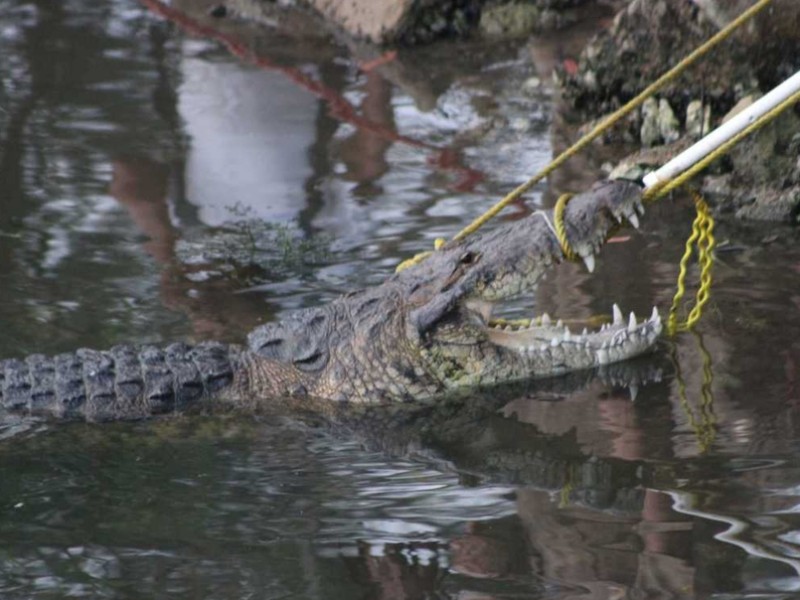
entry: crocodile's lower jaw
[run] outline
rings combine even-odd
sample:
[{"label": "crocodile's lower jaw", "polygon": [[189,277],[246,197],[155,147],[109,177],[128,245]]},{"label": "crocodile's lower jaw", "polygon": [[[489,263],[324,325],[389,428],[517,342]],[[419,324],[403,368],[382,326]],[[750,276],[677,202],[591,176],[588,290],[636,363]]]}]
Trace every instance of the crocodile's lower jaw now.
[{"label": "crocodile's lower jaw", "polygon": [[579,334],[573,332],[559,321],[554,325],[546,314],[538,322],[534,319],[529,326],[516,328],[509,325],[486,326],[489,340],[494,344],[518,354],[523,361],[528,360],[539,365],[543,362],[552,361],[554,371],[565,369],[599,366],[627,359],[640,354],[651,348],[663,329],[661,318],[655,306],[650,318],[639,321],[633,312],[625,321],[616,303],[613,307],[613,323],[604,325],[596,332],[589,332],[585,329]]}]

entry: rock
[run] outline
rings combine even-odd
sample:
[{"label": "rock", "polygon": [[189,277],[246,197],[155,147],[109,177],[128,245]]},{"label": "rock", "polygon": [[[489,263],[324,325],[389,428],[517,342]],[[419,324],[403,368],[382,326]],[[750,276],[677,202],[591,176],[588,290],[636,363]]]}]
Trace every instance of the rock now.
[{"label": "rock", "polygon": [[331,23],[353,38],[379,44],[412,44],[430,41],[440,37],[465,35],[477,25],[483,0],[304,0],[308,5],[322,15]]},{"label": "rock", "polygon": [[552,30],[561,29],[573,22],[575,20],[570,18],[564,13],[551,9],[546,9],[542,11],[538,21],[538,29],[543,30]]},{"label": "rock", "polygon": [[640,131],[640,139],[643,146],[650,147],[657,145],[661,141],[661,137],[659,123],[659,108],[658,101],[653,98],[649,98],[642,106],[642,123]]},{"label": "rock", "polygon": [[608,179],[625,179],[638,180],[646,174],[660,167],[689,146],[691,141],[684,137],[673,143],[640,150],[622,159],[614,169],[608,175]]},{"label": "rock", "polygon": [[[584,112],[587,119],[608,111],[610,101],[617,105],[628,100],[664,73],[667,68],[692,51],[718,31],[718,25],[707,16],[712,8],[722,10],[727,15],[736,13],[727,10],[728,0],[704,0],[705,10],[697,10],[697,0],[632,0],[617,15],[611,27],[597,36],[583,51],[575,73],[562,73],[564,98],[570,106]],[[796,0],[773,0],[773,4],[750,23],[736,32],[733,39],[720,50],[711,53],[682,76],[659,92],[660,97],[667,99],[673,108],[683,114],[688,99],[704,97],[718,114],[724,114],[742,94],[748,94],[756,87],[764,91],[800,68],[800,3]],[[587,87],[583,75],[586,71],[593,71],[597,76],[591,87]],[[720,24],[728,19],[726,15],[718,20]],[[751,0],[741,0],[751,5]]]},{"label": "rock", "polygon": [[659,101],[658,108],[658,115],[657,120],[659,133],[664,142],[669,144],[678,140],[680,136],[680,124],[672,108],[667,100],[663,98]]},{"label": "rock", "polygon": [[606,177],[611,180],[617,180],[619,179],[633,181],[641,181],[645,175],[653,170],[644,165],[626,162],[623,162],[618,165],[610,169]]},{"label": "rock", "polygon": [[729,154],[733,169],[741,183],[747,186],[759,184],[768,185],[780,190],[786,185],[794,183],[791,179],[796,168],[797,154],[791,151],[791,140],[800,129],[800,119],[791,111],[787,111],[777,119],[740,142]]},{"label": "rock", "polygon": [[740,100],[724,115],[722,119],[722,123],[728,122],[730,120],[738,114],[750,106],[755,102],[756,98],[754,95],[747,95]]},{"label": "rock", "polygon": [[718,175],[708,175],[703,178],[701,189],[702,195],[707,199],[721,206],[730,198],[734,195],[734,187],[732,183],[732,173]]},{"label": "rock", "polygon": [[800,209],[800,186],[794,186],[785,190],[777,190],[767,185],[752,189],[750,202],[739,209],[736,213],[737,218],[765,221],[781,222],[795,224],[799,223]]},{"label": "rock", "polygon": [[526,132],[530,130],[531,125],[531,121],[526,118],[519,117],[511,120],[510,125],[511,129],[517,132]]},{"label": "rock", "polygon": [[701,100],[692,100],[687,107],[685,128],[688,135],[696,139],[698,139],[711,131],[711,110],[710,106],[704,105]]},{"label": "rock", "polygon": [[693,0],[695,4],[701,8],[709,19],[718,27],[722,28],[745,10],[752,4],[751,0]]},{"label": "rock", "polygon": [[539,92],[542,86],[542,82],[540,78],[535,76],[532,76],[525,81],[522,86],[523,91],[527,93],[535,93]]},{"label": "rock", "polygon": [[[521,37],[534,31],[560,28],[577,20],[575,10],[578,6],[591,3],[597,0],[303,0],[302,4],[307,5],[336,27],[355,39],[368,41],[377,44],[412,44],[430,41],[440,37],[466,35],[477,27],[486,36],[510,38]],[[286,4],[287,0],[228,0],[228,2],[255,2],[267,5]],[[288,0],[293,5],[295,0]]]},{"label": "rock", "polygon": [[516,38],[526,36],[539,27],[540,10],[533,4],[502,4],[483,8],[478,28],[485,36]]},{"label": "rock", "polygon": [[788,153],[800,157],[800,132],[793,134],[789,142],[787,149]]},{"label": "rock", "polygon": [[591,70],[587,70],[583,75],[583,84],[587,90],[593,90],[597,88],[597,77],[595,72]]},{"label": "rock", "polygon": [[351,2],[343,2],[339,0],[307,0],[311,6],[353,36],[359,38],[363,38],[376,43],[382,43],[389,40],[400,29],[412,6],[414,0],[355,0]]},{"label": "rock", "polygon": [[[734,33],[735,37],[658,92],[660,101],[650,100],[643,105],[637,122],[620,123],[647,148],[679,138],[683,116],[685,134],[678,143],[692,141],[711,131],[713,123],[728,120],[800,67],[800,2],[796,0],[774,0],[770,7]],[[611,26],[588,44],[577,62],[556,72],[565,104],[587,122],[624,104],[667,70],[718,31],[754,0],[630,0],[615,18]],[[704,174],[718,210],[749,219],[795,221],[800,208],[800,136],[800,113],[789,111],[777,120],[741,142],[723,159],[719,160]],[[642,160],[628,161],[613,171],[612,176],[637,177]]]}]

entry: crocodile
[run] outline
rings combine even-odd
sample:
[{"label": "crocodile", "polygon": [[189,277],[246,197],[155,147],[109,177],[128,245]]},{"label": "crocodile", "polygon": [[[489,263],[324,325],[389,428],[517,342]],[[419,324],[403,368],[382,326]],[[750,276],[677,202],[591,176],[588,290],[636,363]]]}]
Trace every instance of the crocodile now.
[{"label": "crocodile", "polygon": [[[378,286],[348,293],[322,307],[300,310],[281,321],[262,325],[249,333],[246,346],[207,342],[192,346],[179,342],[165,347],[120,345],[105,351],[84,349],[51,357],[38,355],[0,361],[0,411],[92,421],[141,418],[152,415],[200,410],[216,406],[254,408],[280,398],[310,398],[338,403],[380,404],[429,400],[456,390],[526,379],[555,376],[628,359],[652,349],[663,327],[656,308],[650,317],[639,321],[633,313],[626,320],[614,304],[614,321],[593,332],[575,333],[546,316],[514,328],[491,316],[497,303],[532,293],[539,278],[565,258],[549,213],[540,211],[526,217],[446,245],[422,262],[393,275]],[[627,222],[637,228],[643,209],[641,187],[628,181],[605,181],[572,198],[562,213],[567,240],[590,272],[594,270],[595,256],[615,228]]]}]

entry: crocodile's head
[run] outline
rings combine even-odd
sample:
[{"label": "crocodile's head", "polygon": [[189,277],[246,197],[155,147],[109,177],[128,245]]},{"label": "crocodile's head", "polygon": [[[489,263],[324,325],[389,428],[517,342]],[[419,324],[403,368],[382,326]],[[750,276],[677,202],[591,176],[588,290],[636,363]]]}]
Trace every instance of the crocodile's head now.
[{"label": "crocodile's head", "polygon": [[[497,324],[492,317],[496,305],[521,296],[532,295],[538,280],[564,257],[547,216],[536,214],[435,251],[427,260],[390,278],[383,285],[346,296],[324,308],[301,312],[280,323],[263,327],[250,334],[250,346],[259,356],[283,363],[281,377],[311,395],[344,400],[419,399],[448,389],[554,375],[599,366],[637,356],[652,347],[663,326],[656,310],[648,320],[624,319],[615,305],[613,323],[593,332],[576,332],[546,318],[519,329]],[[590,272],[594,267],[594,257],[612,230],[624,221],[638,225],[637,211],[642,211],[640,187],[626,182],[603,182],[589,192],[573,198],[566,207],[564,218],[569,245],[581,256]]]}]

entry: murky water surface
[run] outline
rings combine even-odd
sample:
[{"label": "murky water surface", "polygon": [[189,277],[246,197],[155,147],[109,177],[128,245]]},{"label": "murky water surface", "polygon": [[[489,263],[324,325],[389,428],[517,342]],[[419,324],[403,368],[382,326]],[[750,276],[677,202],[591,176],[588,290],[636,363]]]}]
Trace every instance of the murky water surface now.
[{"label": "murky water surface", "polygon": [[[699,338],[689,335],[612,377],[586,377],[499,392],[390,423],[356,422],[349,433],[277,416],[200,418],[97,426],[4,419],[0,432],[0,596],[7,598],[105,597],[266,598],[640,598],[644,597],[789,598],[800,592],[800,246],[793,230],[723,224],[713,295]],[[564,132],[551,129],[552,93],[546,72],[585,32],[537,40],[532,48],[448,44],[405,53],[377,68],[367,68],[375,56],[356,56],[307,32],[260,35],[253,28],[209,19],[188,1],[182,19],[170,20],[134,0],[31,2],[0,2],[0,356],[182,339],[239,340],[254,325],[384,278],[398,261],[451,234],[550,158]],[[644,228],[608,247],[594,277],[568,264],[543,283],[535,307],[573,319],[609,311],[612,301],[641,313],[668,306],[692,210],[683,198],[651,210]],[[588,155],[505,215],[511,219],[595,180],[604,157]],[[622,381],[642,378],[635,403]]]}]

